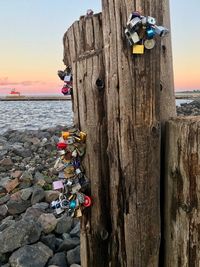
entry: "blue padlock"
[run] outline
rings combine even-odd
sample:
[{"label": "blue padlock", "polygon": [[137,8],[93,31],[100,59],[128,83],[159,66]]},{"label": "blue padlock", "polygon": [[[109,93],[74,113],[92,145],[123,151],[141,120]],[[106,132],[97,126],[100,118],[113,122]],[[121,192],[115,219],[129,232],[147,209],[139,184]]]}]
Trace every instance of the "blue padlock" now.
[{"label": "blue padlock", "polygon": [[76,207],[76,200],[71,200],[69,206],[70,209],[75,209]]},{"label": "blue padlock", "polygon": [[151,39],[155,36],[156,32],[155,34],[155,29],[154,29],[150,27],[151,28],[147,28],[146,33],[148,39]]}]

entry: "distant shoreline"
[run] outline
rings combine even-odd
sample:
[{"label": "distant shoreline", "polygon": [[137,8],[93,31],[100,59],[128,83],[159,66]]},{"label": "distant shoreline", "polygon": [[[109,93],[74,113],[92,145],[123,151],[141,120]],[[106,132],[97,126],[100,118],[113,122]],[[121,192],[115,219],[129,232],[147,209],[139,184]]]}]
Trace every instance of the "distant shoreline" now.
[{"label": "distant shoreline", "polygon": [[7,96],[3,97],[4,96],[0,97],[0,101],[64,101],[69,100],[67,101],[71,100],[71,96]]}]

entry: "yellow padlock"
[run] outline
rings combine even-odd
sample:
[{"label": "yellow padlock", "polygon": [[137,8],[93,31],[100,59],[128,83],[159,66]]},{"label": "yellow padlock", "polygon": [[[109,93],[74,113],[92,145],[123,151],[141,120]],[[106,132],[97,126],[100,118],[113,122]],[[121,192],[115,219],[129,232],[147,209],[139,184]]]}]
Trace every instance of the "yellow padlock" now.
[{"label": "yellow padlock", "polygon": [[80,138],[84,143],[86,140],[86,135],[87,137],[86,133],[85,133],[81,131],[80,134]]},{"label": "yellow padlock", "polygon": [[141,45],[136,44],[132,46],[134,47],[133,48],[132,53],[135,54],[144,54],[144,45],[143,44]]},{"label": "yellow padlock", "polygon": [[62,132],[62,137],[65,141],[70,135],[70,133],[68,132]]}]

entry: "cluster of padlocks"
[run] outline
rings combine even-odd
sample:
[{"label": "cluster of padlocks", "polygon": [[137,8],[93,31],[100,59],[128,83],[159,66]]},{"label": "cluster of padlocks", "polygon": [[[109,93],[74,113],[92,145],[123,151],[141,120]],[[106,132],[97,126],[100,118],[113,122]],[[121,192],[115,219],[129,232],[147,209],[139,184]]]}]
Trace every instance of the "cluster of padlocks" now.
[{"label": "cluster of padlocks", "polygon": [[131,13],[128,19],[127,24],[125,31],[125,35],[129,43],[132,47],[132,53],[135,54],[144,54],[144,49],[153,49],[156,43],[155,38],[156,35],[162,37],[169,33],[169,31],[166,27],[156,25],[156,19],[150,16],[143,16],[137,11]]},{"label": "cluster of padlocks", "polygon": [[53,182],[53,189],[60,191],[59,198],[51,203],[51,208],[54,209],[56,214],[60,214],[66,212],[68,216],[75,217],[82,217],[82,209],[89,207],[91,204],[91,198],[84,193],[87,188],[90,180],[86,177],[84,169],[81,163],[83,157],[85,153],[86,147],[85,143],[86,139],[86,134],[78,129],[70,129],[69,131],[63,132],[57,144],[57,147],[59,156],[55,163],[54,168],[58,174],[58,180]]},{"label": "cluster of padlocks", "polygon": [[61,92],[65,95],[71,95],[72,93],[72,74],[71,67],[67,67],[64,71],[60,70],[59,69],[57,73],[59,77],[59,78],[64,81],[64,84],[61,90]]}]

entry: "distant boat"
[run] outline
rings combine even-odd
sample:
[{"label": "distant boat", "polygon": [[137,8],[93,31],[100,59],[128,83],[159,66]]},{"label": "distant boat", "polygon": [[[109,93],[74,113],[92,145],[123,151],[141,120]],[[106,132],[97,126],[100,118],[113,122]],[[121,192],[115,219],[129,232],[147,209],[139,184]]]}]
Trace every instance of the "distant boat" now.
[{"label": "distant boat", "polygon": [[14,97],[18,96],[18,97],[22,94],[19,92],[15,90],[17,89],[11,89],[11,90],[8,96],[16,96]]}]

